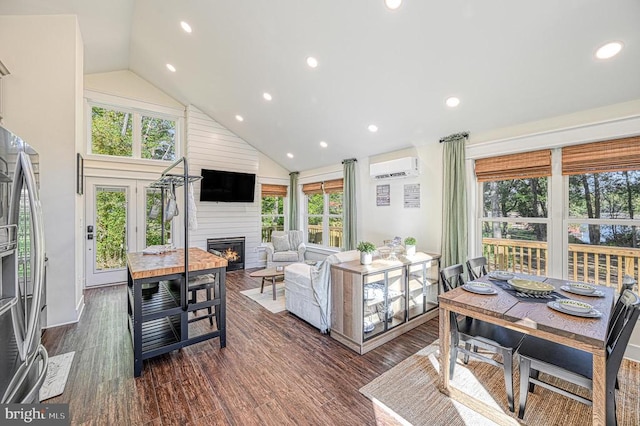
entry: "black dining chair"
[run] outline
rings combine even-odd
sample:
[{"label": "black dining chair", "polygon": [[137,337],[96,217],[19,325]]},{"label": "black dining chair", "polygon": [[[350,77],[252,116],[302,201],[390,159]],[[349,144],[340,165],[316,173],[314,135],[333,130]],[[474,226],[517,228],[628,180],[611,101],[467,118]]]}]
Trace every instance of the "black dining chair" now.
[{"label": "black dining chair", "polygon": [[482,256],[467,260],[466,264],[468,275],[469,281],[474,280],[479,278],[487,274],[486,265],[487,267],[487,261],[486,257]]},{"label": "black dining chair", "polygon": [[[189,279],[187,290],[190,293],[189,304],[193,304],[197,302],[197,296],[199,291],[205,291],[205,300],[210,301],[218,295],[220,291],[219,286],[219,279],[218,274],[214,273],[195,276]],[[206,309],[208,314],[202,315],[197,315],[198,310],[193,310],[192,312],[194,316],[188,320],[189,323],[209,318],[208,319],[211,326],[213,326],[213,319],[215,318],[217,327],[219,323],[219,310],[209,305]]]},{"label": "black dining chair", "polygon": [[[513,353],[518,347],[523,338],[522,334],[502,327],[479,320],[457,315],[452,312],[450,317],[451,325],[451,341],[449,367],[449,377],[453,378],[457,357],[459,352],[464,355],[463,362],[467,364],[469,356],[503,369],[509,410],[514,412],[513,381]],[[457,264],[442,269],[440,274],[444,290],[446,292],[464,284],[463,278],[464,270],[462,264]],[[491,357],[477,352],[478,347],[493,353],[502,355],[502,364]],[[464,347],[458,346],[464,342]]]},{"label": "black dining chair", "polygon": [[[518,350],[520,361],[520,400],[518,417],[523,420],[528,395],[538,385],[591,406],[591,401],[583,397],[540,380],[538,373],[542,372],[588,389],[592,389],[592,354],[546,340],[527,336]],[[615,396],[616,378],[626,348],[632,332],[640,314],[640,298],[633,292],[625,290],[619,298],[615,306],[608,327],[606,350],[606,425],[617,425]]]}]

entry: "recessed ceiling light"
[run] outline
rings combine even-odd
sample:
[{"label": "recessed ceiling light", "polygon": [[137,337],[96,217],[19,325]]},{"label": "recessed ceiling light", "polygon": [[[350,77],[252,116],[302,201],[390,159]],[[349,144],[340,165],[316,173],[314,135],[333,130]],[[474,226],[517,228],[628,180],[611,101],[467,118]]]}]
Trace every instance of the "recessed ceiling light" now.
[{"label": "recessed ceiling light", "polygon": [[622,42],[610,42],[598,48],[595,54],[596,58],[601,59],[607,59],[611,58],[616,55],[620,52],[623,46]]},{"label": "recessed ceiling light", "polygon": [[241,122],[245,120],[244,119],[241,115],[236,115],[235,117],[237,121]]},{"label": "recessed ceiling light", "polygon": [[392,10],[399,8],[402,3],[402,0],[385,0],[385,3],[386,7]]},{"label": "recessed ceiling light", "polygon": [[272,95],[266,92],[263,93],[263,98],[268,101],[271,101],[272,99]]},{"label": "recessed ceiling light", "polygon": [[460,103],[460,99],[456,97],[448,97],[445,102],[447,106],[453,108],[457,107]]},{"label": "recessed ceiling light", "polygon": [[318,61],[316,58],[309,56],[311,57],[307,57],[306,61],[309,67],[314,68],[316,68],[318,65]]},{"label": "recessed ceiling light", "polygon": [[372,124],[371,123],[368,127],[368,130],[373,133],[378,131],[378,127],[376,125]]},{"label": "recessed ceiling light", "polygon": [[288,153],[286,154],[288,158],[293,158],[294,156],[292,153]]},{"label": "recessed ceiling light", "polygon": [[190,33],[192,32],[192,28],[191,27],[187,22],[183,21],[181,21],[180,24],[182,28],[185,32]]},{"label": "recessed ceiling light", "polygon": [[321,147],[326,148],[328,147],[328,145],[325,141],[321,141],[320,144]]},{"label": "recessed ceiling light", "polygon": [[171,64],[166,64],[167,69],[172,72],[176,72],[176,68]]}]

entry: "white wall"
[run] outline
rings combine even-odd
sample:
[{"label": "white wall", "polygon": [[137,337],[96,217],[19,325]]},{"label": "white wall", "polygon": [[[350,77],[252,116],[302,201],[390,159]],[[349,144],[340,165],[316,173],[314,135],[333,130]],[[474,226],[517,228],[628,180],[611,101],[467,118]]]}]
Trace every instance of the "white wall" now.
[{"label": "white wall", "polygon": [[76,148],[81,142],[82,113],[79,107],[82,103],[82,43],[76,16],[0,16],[0,57],[11,73],[3,82],[3,98],[5,118],[5,126],[23,138],[38,151],[40,156],[41,196],[44,218],[46,251],[49,259],[47,273],[47,320],[49,326],[76,321],[82,308],[82,288],[77,271],[81,270],[81,265],[76,230],[82,219],[81,198],[75,194],[76,164]]},{"label": "white wall", "polygon": [[[200,174],[201,168],[257,174],[259,169],[259,158],[258,151],[236,135],[195,107],[187,106],[187,132],[189,165],[192,174]],[[260,215],[260,203],[258,183],[256,182],[256,196],[253,203],[233,203],[199,202],[200,182],[195,182],[194,187],[197,208],[198,230],[190,232],[190,245],[206,249],[206,238],[239,237],[245,236],[245,268],[259,267],[258,255],[255,248],[261,243]]]}]

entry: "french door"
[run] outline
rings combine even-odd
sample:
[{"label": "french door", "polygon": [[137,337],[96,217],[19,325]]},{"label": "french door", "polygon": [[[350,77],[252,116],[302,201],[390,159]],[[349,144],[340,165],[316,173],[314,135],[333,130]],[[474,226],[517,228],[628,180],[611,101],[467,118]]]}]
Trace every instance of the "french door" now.
[{"label": "french door", "polygon": [[166,224],[163,231],[159,208],[161,200],[159,191],[149,187],[150,181],[109,178],[86,177],[85,215],[86,219],[85,234],[86,256],[86,287],[126,282],[126,253],[141,251],[147,246],[169,241],[171,229],[170,224]]}]

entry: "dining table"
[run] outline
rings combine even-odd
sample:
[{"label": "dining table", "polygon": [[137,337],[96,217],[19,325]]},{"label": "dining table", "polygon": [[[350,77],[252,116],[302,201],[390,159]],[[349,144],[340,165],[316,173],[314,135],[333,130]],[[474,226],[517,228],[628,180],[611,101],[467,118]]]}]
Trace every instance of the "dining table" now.
[{"label": "dining table", "polygon": [[481,320],[513,330],[591,353],[593,365],[592,414],[593,425],[606,425],[606,343],[609,321],[616,295],[614,288],[602,286],[596,286],[598,297],[576,294],[564,290],[570,282],[565,280],[542,276],[535,276],[515,273],[515,278],[543,282],[553,285],[555,289],[549,296],[551,301],[555,299],[567,298],[588,303],[602,315],[598,317],[580,317],[555,310],[548,306],[547,301],[529,297],[525,294],[515,292],[506,280],[495,280],[486,275],[474,281],[489,283],[495,290],[495,294],[479,294],[470,292],[461,287],[456,288],[439,295],[439,340],[441,360],[439,390],[444,394],[500,424],[516,424],[515,419],[504,412],[492,407],[450,384],[447,365],[450,357],[451,332],[450,312]]}]

